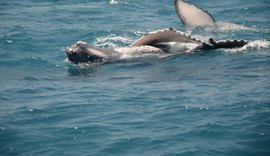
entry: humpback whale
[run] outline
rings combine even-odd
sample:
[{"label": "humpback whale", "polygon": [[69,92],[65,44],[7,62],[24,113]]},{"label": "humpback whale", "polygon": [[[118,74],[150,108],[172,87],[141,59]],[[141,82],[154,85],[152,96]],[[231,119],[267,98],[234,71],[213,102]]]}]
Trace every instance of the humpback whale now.
[{"label": "humpback whale", "polygon": [[[72,62],[76,64],[86,62],[93,62],[103,60],[109,61],[114,60],[118,60],[122,56],[127,54],[131,55],[150,54],[172,54],[182,52],[189,52],[205,50],[212,50],[222,48],[237,48],[242,47],[249,42],[243,40],[221,41],[216,41],[212,38],[205,41],[200,40],[188,35],[184,32],[178,31],[172,28],[167,29],[157,30],[146,34],[140,38],[130,45],[125,47],[113,48],[100,48],[92,46],[83,41],[79,41],[72,45],[66,48],[67,58]],[[184,25],[193,26],[200,26],[213,25],[215,22],[214,18],[206,11],[201,9],[195,5],[181,0],[175,0],[174,4],[177,13]]]}]

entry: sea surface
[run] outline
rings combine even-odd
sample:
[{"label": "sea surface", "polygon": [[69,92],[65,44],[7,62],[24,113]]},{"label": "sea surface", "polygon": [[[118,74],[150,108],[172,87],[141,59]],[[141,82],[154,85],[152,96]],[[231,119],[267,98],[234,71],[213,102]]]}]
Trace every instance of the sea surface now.
[{"label": "sea surface", "polygon": [[[207,0],[188,0],[211,13],[218,23],[213,27],[188,28],[183,25],[175,12],[172,0],[34,0],[0,0],[0,156],[18,155],[49,156],[55,155],[104,156],[108,155],[145,156],[270,156],[270,5],[270,0]],[[249,44],[242,48],[230,50],[216,50],[207,52],[191,53],[182,53],[168,57],[156,58],[139,57],[134,58],[130,56],[121,61],[101,64],[84,64],[76,65],[66,60],[65,48],[79,40],[85,41],[95,46],[106,48],[127,46],[147,32],[172,27],[204,40],[212,37],[217,40],[238,39],[248,40]]]}]

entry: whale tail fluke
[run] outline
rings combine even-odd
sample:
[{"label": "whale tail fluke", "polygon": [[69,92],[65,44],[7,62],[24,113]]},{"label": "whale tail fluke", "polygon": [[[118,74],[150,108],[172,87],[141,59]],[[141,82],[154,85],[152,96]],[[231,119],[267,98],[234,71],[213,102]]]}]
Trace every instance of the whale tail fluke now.
[{"label": "whale tail fluke", "polygon": [[183,24],[189,26],[193,27],[194,26],[203,26],[214,25],[215,21],[215,19],[206,11],[200,8],[193,4],[186,2],[182,0],[175,0],[174,3],[176,11]]}]

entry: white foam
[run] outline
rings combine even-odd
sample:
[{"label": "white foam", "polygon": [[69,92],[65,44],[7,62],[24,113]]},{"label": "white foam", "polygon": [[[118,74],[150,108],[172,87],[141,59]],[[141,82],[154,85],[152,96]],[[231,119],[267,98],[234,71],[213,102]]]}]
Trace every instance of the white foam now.
[{"label": "white foam", "polygon": [[132,40],[130,39],[125,37],[117,36],[109,36],[107,37],[103,37],[97,38],[98,43],[99,42],[114,41],[129,42]]},{"label": "white foam", "polygon": [[133,33],[135,34],[135,35],[140,37],[144,35],[146,32],[141,31],[137,31]]},{"label": "white foam", "polygon": [[236,31],[247,30],[254,31],[257,29],[249,27],[243,25],[231,23],[225,22],[216,22],[215,25],[211,26],[208,26],[204,28],[207,31],[211,31],[215,30],[216,31]]},{"label": "white foam", "polygon": [[118,47],[118,45],[122,43],[123,44],[127,44],[132,42],[132,39],[127,37],[117,36],[110,35],[110,36],[96,38],[95,42],[94,40],[94,45],[97,46],[104,47],[108,47],[113,48]]},{"label": "white foam", "polygon": [[109,3],[110,4],[115,5],[113,4],[118,4],[118,0],[110,0]]},{"label": "white foam", "polygon": [[221,31],[236,30],[255,30],[254,28],[246,27],[247,26],[232,23],[224,22],[217,22],[216,25],[217,29]]},{"label": "white foam", "polygon": [[118,0],[110,0],[109,3],[110,5],[114,5],[123,4],[128,5],[128,2],[123,1],[121,0],[122,1]]}]

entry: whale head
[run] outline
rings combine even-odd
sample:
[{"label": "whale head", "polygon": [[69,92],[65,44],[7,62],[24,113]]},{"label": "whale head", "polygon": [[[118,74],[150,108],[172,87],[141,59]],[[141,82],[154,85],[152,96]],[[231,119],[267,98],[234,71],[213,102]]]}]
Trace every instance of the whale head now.
[{"label": "whale head", "polygon": [[71,62],[76,63],[91,62],[103,59],[104,57],[100,52],[98,53],[96,49],[92,48],[85,42],[81,41],[77,41],[76,43],[66,48],[66,51],[67,57]]}]

